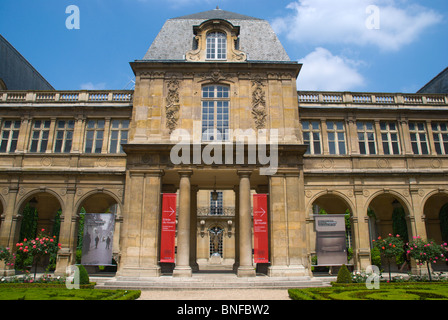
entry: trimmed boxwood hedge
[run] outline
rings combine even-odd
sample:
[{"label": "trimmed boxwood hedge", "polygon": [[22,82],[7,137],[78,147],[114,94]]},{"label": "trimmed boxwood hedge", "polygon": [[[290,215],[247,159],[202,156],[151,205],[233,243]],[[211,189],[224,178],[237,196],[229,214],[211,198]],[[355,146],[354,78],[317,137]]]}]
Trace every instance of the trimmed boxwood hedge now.
[{"label": "trimmed boxwood hedge", "polygon": [[104,290],[94,289],[96,283],[91,283],[87,285],[80,285],[80,289],[67,289],[65,284],[37,283],[6,283],[0,285],[0,300],[135,300],[139,298],[141,294],[141,290],[112,290],[106,289]]},{"label": "trimmed boxwood hedge", "polygon": [[365,284],[338,284],[334,283],[332,287],[318,288],[294,289],[289,289],[288,292],[291,299],[296,300],[448,300],[448,283],[425,283],[420,282],[416,283],[388,283],[380,284],[380,289],[374,289],[370,290],[366,288]]}]

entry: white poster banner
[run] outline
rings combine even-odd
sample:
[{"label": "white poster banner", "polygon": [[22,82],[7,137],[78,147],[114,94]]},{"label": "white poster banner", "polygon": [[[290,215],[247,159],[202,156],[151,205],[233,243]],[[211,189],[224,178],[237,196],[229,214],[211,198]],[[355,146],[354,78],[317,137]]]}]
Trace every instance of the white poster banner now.
[{"label": "white poster banner", "polygon": [[82,254],[81,265],[112,265],[112,251],[115,215],[110,213],[85,213]]}]

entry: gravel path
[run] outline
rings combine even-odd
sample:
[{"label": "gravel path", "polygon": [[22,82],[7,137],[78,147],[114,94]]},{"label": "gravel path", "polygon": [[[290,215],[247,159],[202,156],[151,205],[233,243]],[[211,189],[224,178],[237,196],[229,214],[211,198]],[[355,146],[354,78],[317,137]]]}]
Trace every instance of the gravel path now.
[{"label": "gravel path", "polygon": [[205,290],[142,290],[140,298],[137,300],[290,300],[287,289],[211,289]]}]

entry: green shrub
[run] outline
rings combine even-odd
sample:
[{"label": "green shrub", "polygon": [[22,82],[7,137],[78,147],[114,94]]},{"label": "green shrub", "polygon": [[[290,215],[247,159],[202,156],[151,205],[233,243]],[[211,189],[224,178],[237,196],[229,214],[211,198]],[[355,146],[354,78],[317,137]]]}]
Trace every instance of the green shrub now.
[{"label": "green shrub", "polygon": [[89,284],[90,282],[90,281],[88,273],[83,265],[78,265],[79,270],[79,274],[80,278],[79,277],[80,282],[80,286],[81,285]]},{"label": "green shrub", "polygon": [[337,278],[337,283],[350,283],[352,282],[352,278],[351,274],[345,264],[343,264],[338,273]]},{"label": "green shrub", "polygon": [[371,259],[372,265],[374,265],[378,267],[381,271],[382,264],[381,263],[381,256],[380,251],[377,247],[373,247],[371,251]]}]

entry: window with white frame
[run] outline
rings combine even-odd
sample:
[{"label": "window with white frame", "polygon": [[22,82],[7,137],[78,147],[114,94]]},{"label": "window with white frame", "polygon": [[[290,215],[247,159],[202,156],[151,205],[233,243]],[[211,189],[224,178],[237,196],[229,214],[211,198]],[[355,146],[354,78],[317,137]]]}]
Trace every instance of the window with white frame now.
[{"label": "window with white frame", "polygon": [[227,38],[225,33],[219,32],[211,32],[207,34],[206,41],[206,60],[226,60],[227,46]]},{"label": "window with white frame", "polygon": [[364,121],[357,121],[357,129],[359,146],[360,154],[372,155],[376,154],[376,143],[374,126],[374,122]]},{"label": "window with white frame", "polygon": [[389,155],[394,154],[392,155],[400,154],[400,148],[399,135],[397,125],[395,122],[387,121],[380,121],[380,128],[382,141],[383,149],[385,155]]},{"label": "window with white frame", "polygon": [[346,153],[346,147],[345,130],[343,121],[327,121],[327,131],[329,151],[330,154],[345,155]]},{"label": "window with white frame", "polygon": [[11,152],[15,152],[17,144],[21,122],[20,120],[5,120],[2,124],[1,133],[0,152],[2,153]]},{"label": "window with white frame", "polygon": [[121,120],[116,119],[112,120],[111,119],[110,138],[109,149],[109,153],[124,153],[121,145],[127,143],[128,138],[129,120]]},{"label": "window with white frame", "polygon": [[316,120],[310,121],[302,121],[302,129],[304,144],[309,145],[309,147],[306,152],[306,154],[321,154],[321,138],[320,125],[320,121]]},{"label": "window with white frame", "polygon": [[88,120],[87,123],[86,130],[85,149],[85,153],[101,153],[102,149],[104,134],[105,120]]},{"label": "window with white frame", "polygon": [[72,146],[74,129],[75,121],[73,120],[58,120],[56,126],[55,142],[54,147],[54,152],[59,153],[70,153]]},{"label": "window with white frame", "polygon": [[30,152],[46,152],[48,142],[51,120],[35,120],[33,124],[31,135]]},{"label": "window with white frame", "polygon": [[212,196],[213,196],[212,192],[210,192],[210,215],[222,215],[223,213],[223,193],[222,191],[218,191],[217,194],[218,195],[217,200],[213,200]]},{"label": "window with white frame", "polygon": [[432,124],[432,128],[435,147],[435,150],[437,154],[442,154],[447,155],[448,153],[448,124],[445,122],[433,122]]},{"label": "window with white frame", "polygon": [[429,149],[427,140],[427,136],[426,127],[424,122],[410,122],[409,125],[409,129],[412,149],[414,154],[420,154],[422,155],[429,154]]},{"label": "window with white frame", "polygon": [[202,140],[207,141],[214,141],[219,140],[224,141],[229,139],[229,107],[230,99],[228,86],[218,85],[209,85],[202,88]]}]

